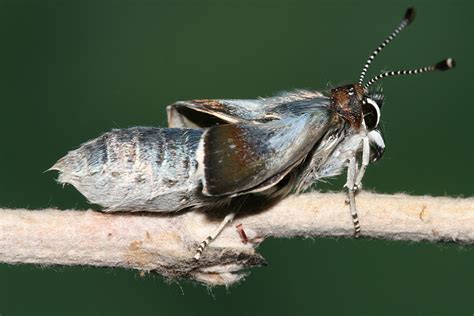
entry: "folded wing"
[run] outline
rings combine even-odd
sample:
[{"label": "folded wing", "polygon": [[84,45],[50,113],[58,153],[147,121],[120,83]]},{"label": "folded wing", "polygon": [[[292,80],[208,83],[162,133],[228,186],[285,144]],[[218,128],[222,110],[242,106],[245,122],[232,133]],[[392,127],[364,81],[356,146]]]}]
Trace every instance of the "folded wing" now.
[{"label": "folded wing", "polygon": [[[277,175],[282,175],[280,179],[304,158],[327,131],[330,113],[326,108],[320,107],[318,111],[313,113],[290,117],[261,124],[244,123],[217,125],[208,128],[203,135],[202,144],[197,155],[199,165],[203,166],[204,177],[203,182],[203,194],[212,196],[237,194],[251,190],[258,190],[260,186],[269,184],[268,180]],[[279,181],[269,181],[274,185]]]},{"label": "folded wing", "polygon": [[274,97],[254,99],[208,99],[185,101],[179,101],[167,107],[168,121],[169,127],[180,127],[201,128],[208,127],[219,124],[232,123],[266,122],[283,118],[297,110],[308,101],[310,105],[326,103],[328,99],[318,92],[314,91],[300,90],[282,93]]}]

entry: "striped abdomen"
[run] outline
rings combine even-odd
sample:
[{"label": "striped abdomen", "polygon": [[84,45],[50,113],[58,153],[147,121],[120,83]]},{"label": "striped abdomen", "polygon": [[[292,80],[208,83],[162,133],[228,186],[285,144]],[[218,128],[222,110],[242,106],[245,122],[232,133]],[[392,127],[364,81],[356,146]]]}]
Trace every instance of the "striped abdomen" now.
[{"label": "striped abdomen", "polygon": [[113,130],[84,144],[76,150],[71,151],[51,168],[60,171],[58,181],[62,183],[69,183],[76,187],[89,201],[103,206],[111,210],[152,211],[174,211],[201,203],[196,192],[200,182],[196,176],[197,164],[195,157],[202,130],[178,128],[173,129],[161,128],[134,127],[127,129]]}]

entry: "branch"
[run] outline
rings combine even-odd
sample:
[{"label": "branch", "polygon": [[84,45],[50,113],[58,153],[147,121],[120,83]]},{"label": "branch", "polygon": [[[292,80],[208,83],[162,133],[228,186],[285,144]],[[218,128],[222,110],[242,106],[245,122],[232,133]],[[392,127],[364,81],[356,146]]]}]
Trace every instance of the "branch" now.
[{"label": "branch", "polygon": [[[229,285],[238,281],[247,274],[243,271],[249,267],[262,265],[266,262],[255,250],[256,246],[267,237],[325,236],[340,237],[352,237],[353,226],[344,193],[311,193],[298,196],[291,196],[264,212],[241,214],[204,252],[200,261],[195,262],[192,258],[199,243],[218,226],[220,219],[211,219],[204,213],[196,211],[172,214],[128,213],[103,213],[94,211],[60,210],[48,209],[42,210],[0,209],[0,262],[13,264],[24,263],[47,265],[82,265],[133,268],[142,271],[155,271],[169,278],[190,278],[209,285]],[[397,240],[426,241],[448,241],[470,244],[474,243],[474,198],[459,198],[377,194],[373,193],[361,193],[357,198],[363,237]],[[241,224],[250,242],[245,244],[236,229],[236,224]]]}]

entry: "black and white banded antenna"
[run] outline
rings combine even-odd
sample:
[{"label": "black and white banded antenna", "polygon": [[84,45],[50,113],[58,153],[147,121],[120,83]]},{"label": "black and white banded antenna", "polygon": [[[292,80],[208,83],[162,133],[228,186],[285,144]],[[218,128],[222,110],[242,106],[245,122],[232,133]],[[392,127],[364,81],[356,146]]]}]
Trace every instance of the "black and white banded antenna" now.
[{"label": "black and white banded antenna", "polygon": [[391,71],[384,72],[374,77],[367,82],[363,87],[367,90],[373,84],[379,80],[386,77],[404,75],[411,75],[418,74],[426,72],[435,71],[445,71],[454,68],[456,64],[454,59],[448,58],[433,65],[432,65],[416,69],[409,70],[405,70]]},{"label": "black and white banded antenna", "polygon": [[359,79],[359,84],[362,85],[365,76],[368,69],[370,65],[374,59],[383,49],[386,46],[405,28],[414,20],[415,16],[415,12],[414,8],[408,8],[403,19],[396,29],[377,47],[369,57],[364,66],[361,72]]}]

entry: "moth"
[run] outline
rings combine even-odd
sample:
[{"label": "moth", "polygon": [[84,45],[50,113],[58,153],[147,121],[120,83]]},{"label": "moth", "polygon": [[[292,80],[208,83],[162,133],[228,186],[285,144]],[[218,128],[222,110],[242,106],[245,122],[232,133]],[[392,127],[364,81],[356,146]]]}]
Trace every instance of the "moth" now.
[{"label": "moth", "polygon": [[323,179],[336,176],[347,170],[346,190],[356,238],[360,235],[361,229],[357,213],[355,197],[362,187],[362,179],[368,165],[383,158],[385,143],[380,124],[384,97],[381,90],[372,88],[373,84],[384,77],[417,74],[430,71],[452,69],[455,65],[454,59],[449,58],[433,65],[417,69],[382,72],[366,82],[364,80],[367,70],[374,59],[415,17],[415,9],[409,8],[400,24],[371,54],[362,69],[358,83],[336,87],[325,93],[311,90],[299,90],[281,93],[272,97],[251,100],[229,99],[205,99],[177,102],[167,107],[169,128],[149,127],[136,127],[113,130],[83,144],[59,160],[51,169],[59,171],[58,182],[72,185],[92,203],[101,205],[108,211],[176,212],[187,209],[223,209],[228,212],[221,224],[198,246],[194,258],[198,260],[206,246],[231,222],[241,206],[249,198],[267,203],[281,199],[289,194],[304,192]]}]

